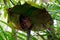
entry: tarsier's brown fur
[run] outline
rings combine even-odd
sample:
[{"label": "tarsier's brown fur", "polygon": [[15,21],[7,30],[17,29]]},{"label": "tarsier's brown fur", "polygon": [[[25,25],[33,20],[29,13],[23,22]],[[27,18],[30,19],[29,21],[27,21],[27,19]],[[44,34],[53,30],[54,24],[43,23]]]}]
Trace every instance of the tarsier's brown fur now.
[{"label": "tarsier's brown fur", "polygon": [[[48,29],[49,31],[54,32],[54,29],[49,26],[53,25],[53,20],[50,14],[48,13],[48,11],[47,12],[45,8],[39,9],[34,7],[28,4],[24,4],[24,5],[22,5],[22,8],[26,7],[25,8],[28,8],[29,7],[29,10],[27,10],[27,12],[24,11],[19,8],[19,6],[21,7],[21,5],[17,5],[14,7],[10,9],[8,9],[8,21],[11,21],[14,25],[15,26],[15,29],[18,29],[18,30],[26,30],[29,29],[29,30],[33,30],[33,31],[39,31],[44,29],[44,30],[47,30]],[[14,10],[13,10],[16,7],[22,11],[19,12],[19,10],[14,12],[13,12]],[[30,16],[28,16],[26,14],[28,14],[29,11],[31,11],[33,9],[33,11],[32,11]],[[16,19],[13,19],[13,18],[16,18]],[[12,18],[13,20],[10,19]],[[23,9],[26,10],[26,9]],[[28,5],[28,6],[27,5]],[[34,8],[34,9],[33,8]],[[31,9],[31,10],[30,9]],[[32,25],[33,24],[33,25]]]}]

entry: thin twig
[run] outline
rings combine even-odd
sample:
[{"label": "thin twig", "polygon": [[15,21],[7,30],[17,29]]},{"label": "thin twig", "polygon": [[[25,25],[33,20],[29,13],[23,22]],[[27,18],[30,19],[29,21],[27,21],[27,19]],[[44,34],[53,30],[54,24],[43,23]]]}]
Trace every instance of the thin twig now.
[{"label": "thin twig", "polygon": [[27,40],[30,40],[30,35],[31,37],[30,32],[31,30],[27,30]]},{"label": "thin twig", "polygon": [[9,1],[14,5],[15,5],[12,1],[12,0]]}]

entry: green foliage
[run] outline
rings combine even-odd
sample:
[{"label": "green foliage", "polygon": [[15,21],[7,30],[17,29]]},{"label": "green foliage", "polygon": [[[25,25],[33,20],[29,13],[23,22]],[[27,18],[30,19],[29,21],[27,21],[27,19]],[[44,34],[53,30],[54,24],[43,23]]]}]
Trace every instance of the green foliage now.
[{"label": "green foliage", "polygon": [[[13,36],[14,33],[13,32],[5,31],[0,24],[0,40],[6,40],[4,39],[9,40],[15,40],[15,38]],[[16,37],[20,39],[18,40],[25,40],[26,38],[28,36],[22,33],[18,32],[17,33]],[[31,40],[37,40],[35,37],[31,36]],[[5,23],[3,24],[9,25],[3,21],[0,20],[0,22]],[[11,27],[11,29],[12,29],[12,28]]]},{"label": "green foliage", "polygon": [[[43,4],[42,6],[46,8],[47,10],[51,15],[54,21],[55,20],[56,20],[56,24],[57,22],[56,27],[54,27],[57,39],[54,38],[54,40],[58,40],[59,39],[60,40],[60,0],[53,0],[49,3],[45,3],[45,5]],[[4,24],[8,25],[8,28],[9,26],[12,30],[12,32],[6,31],[2,28],[4,26],[1,26],[3,24],[0,24],[0,36],[0,40],[6,40],[4,39],[9,40],[15,40],[13,36],[13,35],[15,32],[14,28],[10,26],[13,26],[6,23],[5,22],[0,20],[0,22],[4,23]],[[7,14],[6,9],[11,8],[13,6],[11,2],[9,1],[11,0],[7,0],[7,4],[8,3],[5,7],[3,0],[0,0],[0,9],[4,9],[4,18],[8,17],[7,16]],[[17,38],[19,38],[19,40],[23,40],[26,39],[27,35],[23,34],[24,33],[17,32],[18,36],[17,34]],[[34,4],[33,2],[28,2],[30,1],[26,2],[29,3],[29,4],[38,8],[41,8],[41,5]],[[43,33],[47,33],[44,35],[39,35],[41,38],[45,40],[46,39],[45,35],[46,36],[50,33],[48,33],[44,31]],[[16,0],[12,0],[15,5],[17,5],[18,2],[15,2],[19,0],[14,1]],[[37,40],[38,38],[37,39],[33,36],[32,35],[31,40]],[[15,11],[20,10],[20,9],[16,7],[17,10],[14,9],[13,11]],[[52,35],[53,37],[55,36],[53,35]],[[20,7],[20,6],[19,5],[19,7]],[[24,10],[25,10],[25,9],[24,8]],[[17,13],[16,12],[16,14],[17,14]],[[37,36],[36,35],[36,37],[37,37]]]}]

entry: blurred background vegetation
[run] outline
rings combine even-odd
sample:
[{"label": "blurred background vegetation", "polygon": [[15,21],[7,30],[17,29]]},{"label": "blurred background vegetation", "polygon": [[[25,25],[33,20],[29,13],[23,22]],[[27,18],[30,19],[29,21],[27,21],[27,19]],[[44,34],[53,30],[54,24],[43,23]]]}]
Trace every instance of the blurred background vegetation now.
[{"label": "blurred background vegetation", "polygon": [[[21,4],[17,2],[20,1],[22,5],[23,4],[24,4],[25,1],[27,2],[33,6],[40,8],[41,8],[41,5],[46,8],[49,13],[52,17],[54,21],[54,27],[57,39],[58,37],[59,39],[56,40],[60,40],[60,4],[60,0],[13,0],[11,1],[16,5],[18,4],[16,3]],[[12,29],[11,27],[7,22],[8,17],[8,13],[7,13],[6,9],[13,7],[15,5],[11,5],[13,4],[9,1],[11,0],[6,0],[7,1],[7,5],[5,6],[4,2],[5,0],[0,0],[0,40],[15,40],[15,38],[13,36],[15,31],[13,27]],[[40,31],[39,33],[39,37],[35,32],[31,31],[31,40],[46,40],[46,35],[47,35],[45,31]],[[24,32],[19,30],[17,33],[17,36],[18,40],[26,40],[27,34]],[[30,3],[30,2],[31,2],[32,3]],[[33,4],[34,3],[36,4]]]}]

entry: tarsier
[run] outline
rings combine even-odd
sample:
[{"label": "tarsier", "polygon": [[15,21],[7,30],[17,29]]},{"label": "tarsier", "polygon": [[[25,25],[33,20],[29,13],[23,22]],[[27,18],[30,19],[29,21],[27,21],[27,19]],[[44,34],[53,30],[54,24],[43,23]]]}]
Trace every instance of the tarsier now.
[{"label": "tarsier", "polygon": [[[43,30],[47,30],[47,29],[53,33],[54,33],[54,29],[49,26],[53,25],[53,20],[50,14],[47,12],[45,8],[41,8],[41,9],[34,7],[27,3],[26,3],[22,5],[17,5],[12,8],[8,9],[8,21],[11,21],[14,25],[15,29],[27,31],[28,36],[27,40],[30,40],[30,32],[31,30],[35,31],[39,31],[45,29]],[[48,38],[51,38],[51,36],[48,36]]]}]

